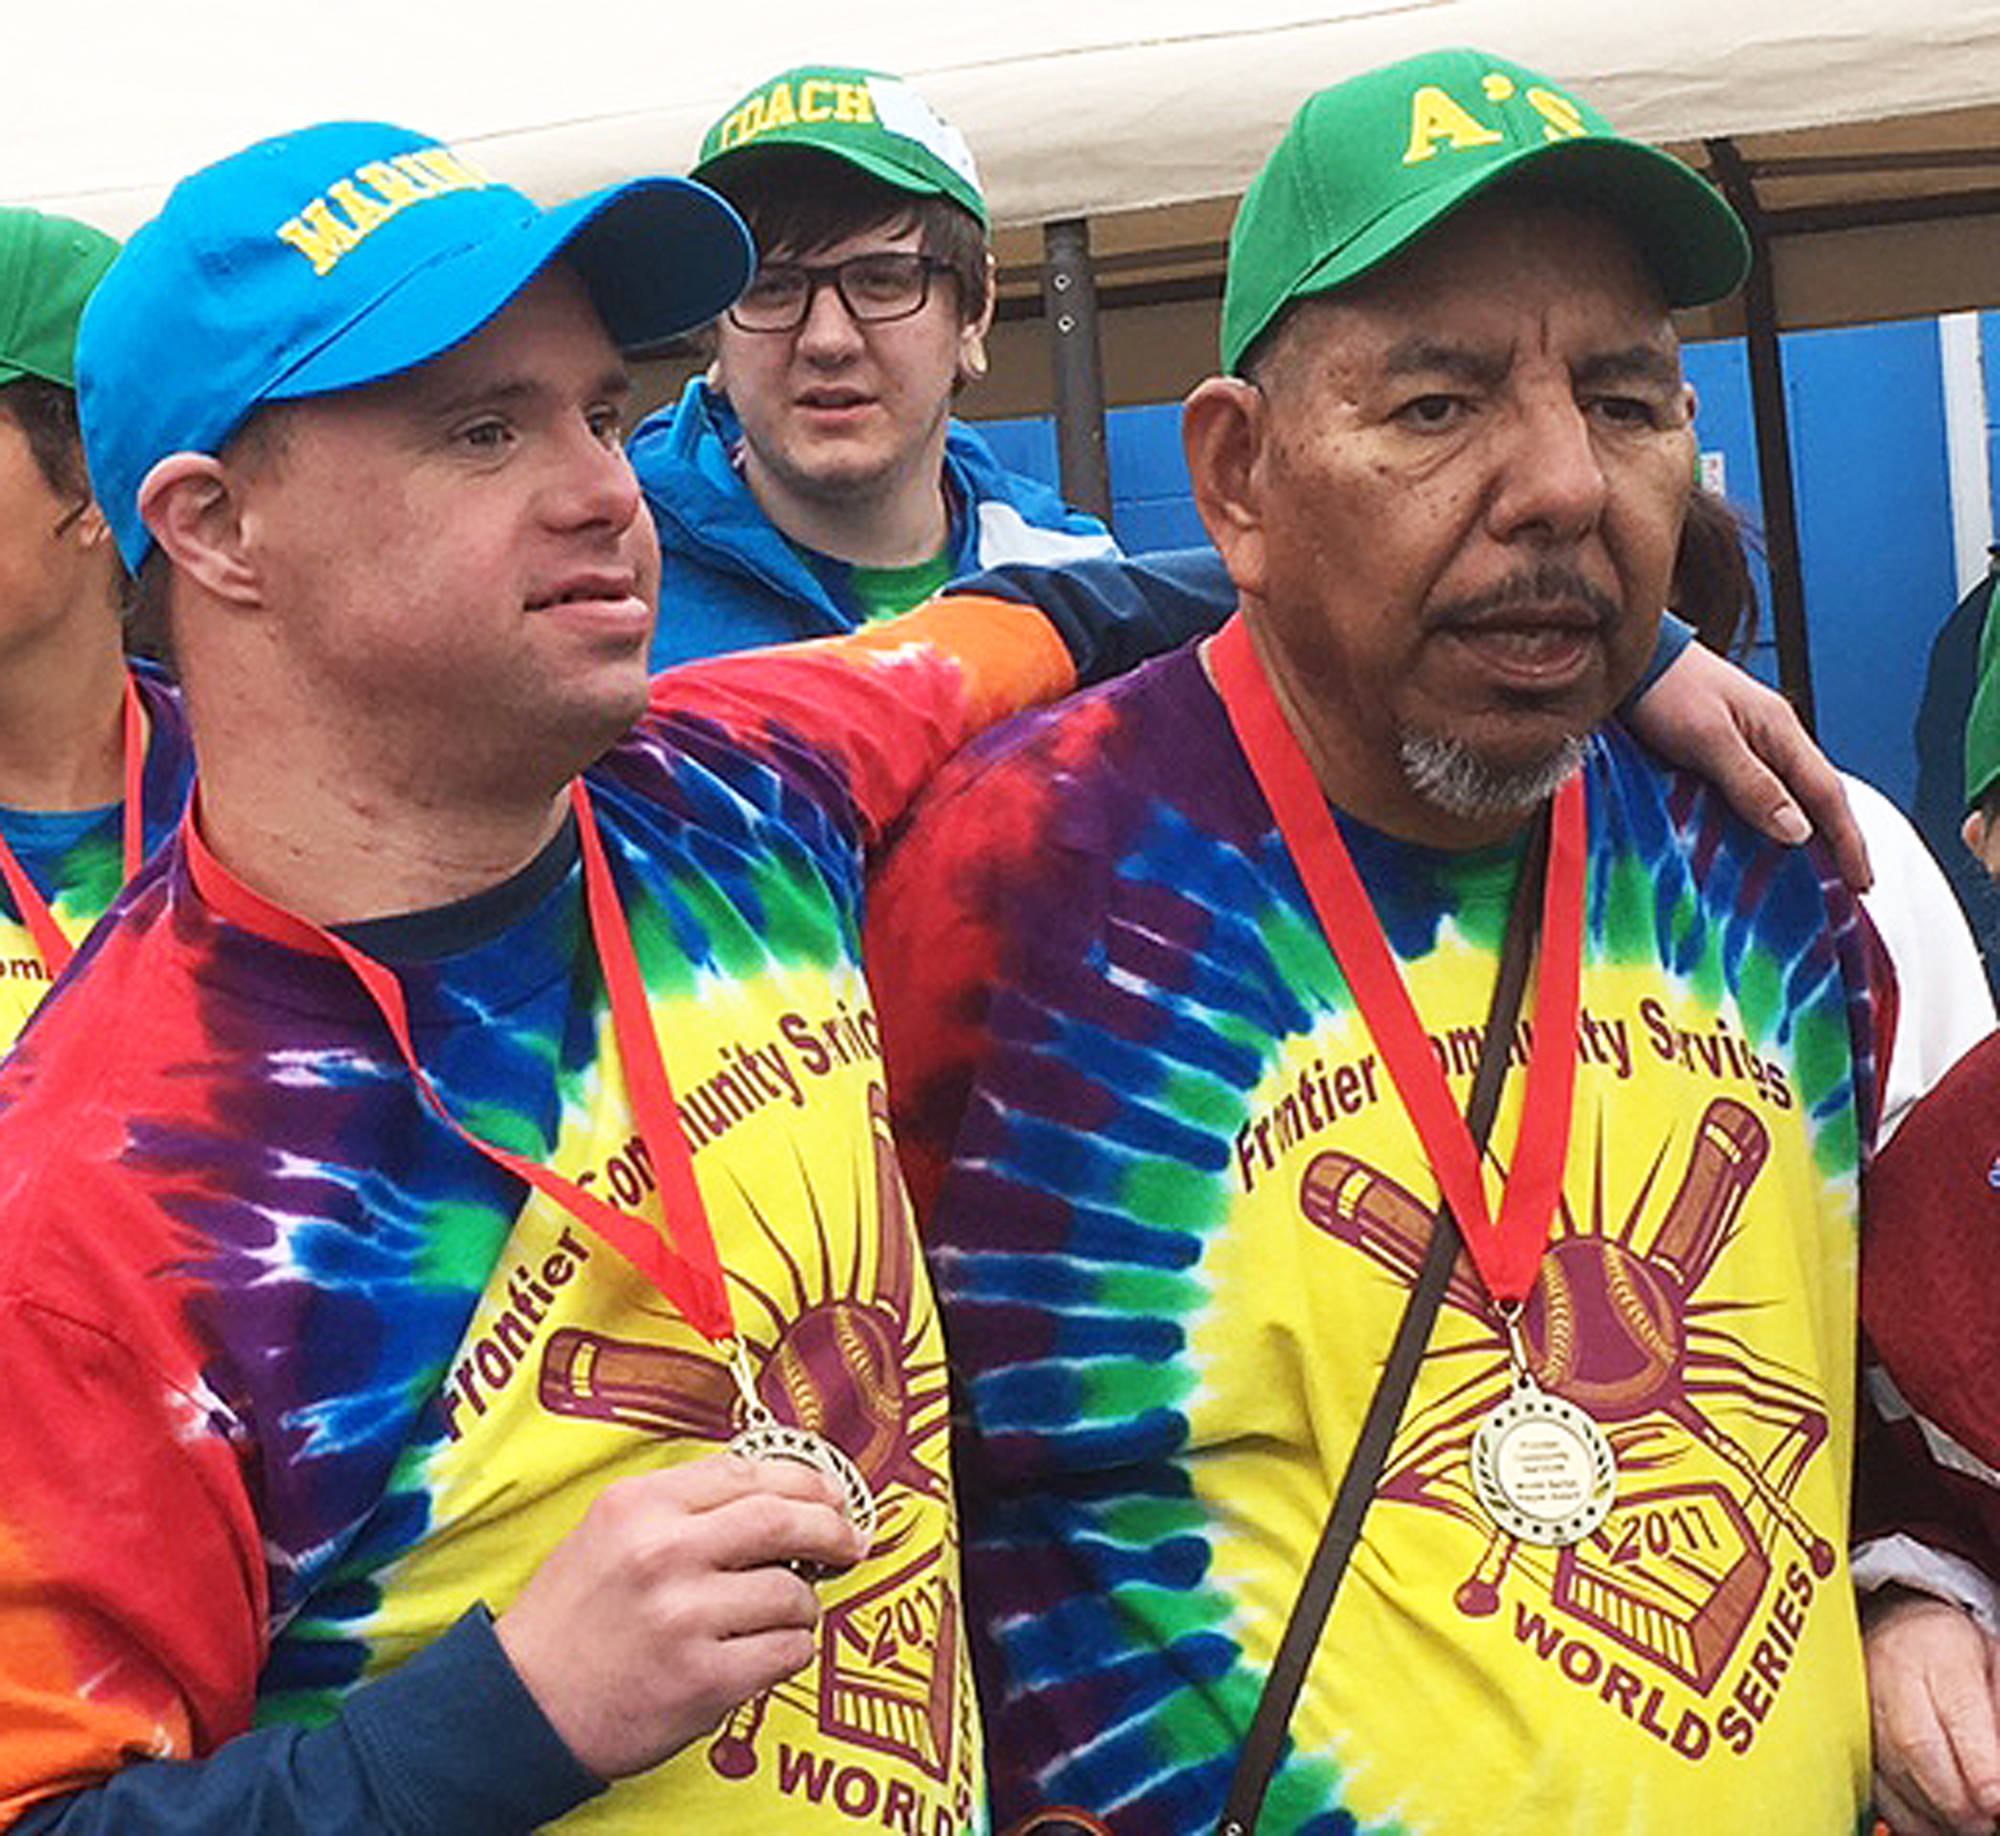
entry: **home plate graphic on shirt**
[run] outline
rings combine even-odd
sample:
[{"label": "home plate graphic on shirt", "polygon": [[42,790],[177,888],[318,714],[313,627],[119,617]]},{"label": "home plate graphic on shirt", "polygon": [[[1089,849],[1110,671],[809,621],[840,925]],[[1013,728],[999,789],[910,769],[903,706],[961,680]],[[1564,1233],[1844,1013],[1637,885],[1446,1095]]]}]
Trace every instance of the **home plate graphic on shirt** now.
[{"label": "home plate graphic on shirt", "polygon": [[[1795,1597],[1834,1572],[1835,1547],[1794,1509],[1790,1496],[1829,1435],[1825,1401],[1781,1366],[1755,1354],[1728,1329],[1733,1309],[1703,1306],[1699,1290],[1725,1253],[1771,1146],[1765,1124],[1743,1102],[1717,1097],[1702,1112],[1676,1186],[1649,1233],[1642,1227],[1651,1178],[1617,1234],[1576,1228],[1552,1238],[1519,1326],[1534,1383],[1588,1412],[1617,1450],[1618,1495],[1605,1521],[1583,1540],[1557,1550],[1526,1546],[1479,1509],[1467,1464],[1472,1439],[1512,1383],[1503,1334],[1460,1348],[1481,1366],[1406,1421],[1377,1491],[1378,1506],[1413,1505],[1450,1514],[1477,1532],[1482,1542],[1453,1598],[1460,1614],[1479,1619],[1499,1613],[1510,1580],[1544,1593],[1552,1610],[1705,1694],[1715,1685],[1756,1619],[1779,1559],[1785,1558],[1784,1592]],[[1300,1206],[1308,1222],[1384,1267],[1413,1277],[1429,1237],[1431,1209],[1402,1186],[1347,1154],[1321,1151],[1301,1178]],[[1487,1323],[1485,1291],[1462,1254],[1447,1289],[1451,1308]]]},{"label": "home plate graphic on shirt", "polygon": [[[842,1451],[881,1506],[865,1561],[875,1565],[893,1557],[909,1535],[898,1501],[944,1496],[941,1457],[947,1395],[942,1367],[924,1357],[913,1320],[915,1238],[888,1134],[886,1097],[870,1087],[882,1249],[872,1278],[835,1268],[828,1240],[808,1234],[787,1253],[796,1292],[756,1297],[773,1329],[741,1328],[756,1372],[753,1404],[747,1404],[731,1371],[713,1356],[573,1327],[552,1333],[541,1361],[538,1400],[551,1413],[729,1444],[752,1405],[766,1420],[822,1438]],[[708,1741],[708,1765],[725,1779],[749,1778],[766,1760],[759,1739],[773,1698],[788,1701],[829,1739],[901,1760],[946,1785],[955,1780],[959,1602],[942,1552],[933,1546],[856,1591],[830,1597],[821,1616],[817,1674],[741,1704]]]}]

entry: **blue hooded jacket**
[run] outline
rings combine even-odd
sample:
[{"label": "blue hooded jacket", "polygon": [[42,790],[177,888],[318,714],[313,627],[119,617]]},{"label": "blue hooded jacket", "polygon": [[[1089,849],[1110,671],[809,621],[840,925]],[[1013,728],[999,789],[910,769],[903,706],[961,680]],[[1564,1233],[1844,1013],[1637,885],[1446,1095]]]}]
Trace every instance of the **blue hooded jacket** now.
[{"label": "blue hooded jacket", "polygon": [[[690,381],[678,402],[649,416],[635,432],[628,451],[659,532],[663,564],[659,619],[650,660],[655,670],[697,657],[849,631],[862,621],[861,609],[846,589],[846,564],[802,550],[779,532],[754,497],[733,460],[742,433],[726,401],[698,378]],[[944,467],[952,514],[952,562],[955,575],[1011,563],[1054,565],[1118,552],[1114,539],[1097,519],[1069,510],[1047,486],[1004,469],[981,436],[955,420],[948,429]]]}]

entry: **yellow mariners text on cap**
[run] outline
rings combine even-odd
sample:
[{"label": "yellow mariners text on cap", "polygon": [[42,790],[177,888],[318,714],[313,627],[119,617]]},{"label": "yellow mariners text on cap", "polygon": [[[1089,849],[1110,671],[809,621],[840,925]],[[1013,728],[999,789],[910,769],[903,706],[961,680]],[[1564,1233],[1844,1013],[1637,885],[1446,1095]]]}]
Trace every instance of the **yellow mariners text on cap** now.
[{"label": "yellow mariners text on cap", "polygon": [[495,182],[474,160],[445,146],[431,146],[364,164],[347,177],[335,181],[275,230],[277,237],[307,257],[316,276],[325,276],[372,232],[410,206],[457,191],[486,188]]}]

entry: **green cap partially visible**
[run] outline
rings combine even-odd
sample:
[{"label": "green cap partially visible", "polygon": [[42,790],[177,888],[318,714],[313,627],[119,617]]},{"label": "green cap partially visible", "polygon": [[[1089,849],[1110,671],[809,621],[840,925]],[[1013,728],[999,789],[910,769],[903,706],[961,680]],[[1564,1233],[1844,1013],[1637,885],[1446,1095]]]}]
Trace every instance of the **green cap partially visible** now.
[{"label": "green cap partially visible", "polygon": [[1742,223],[1716,190],[1680,160],[1619,135],[1597,111],[1535,72],[1482,51],[1460,48],[1426,54],[1362,74],[1310,97],[1245,195],[1232,231],[1222,319],[1222,359],[1231,372],[1289,302],[1354,282],[1411,244],[1440,219],[1503,178],[1533,170],[1539,183],[1612,211],[1634,234],[1672,307],[1702,305],[1733,292],[1748,272],[1751,248]]},{"label": "green cap partially visible", "polygon": [[791,68],[757,85],[707,130],[692,176],[713,184],[738,156],[754,148],[783,145],[810,148],[842,158],[895,188],[919,195],[941,195],[960,205],[986,226],[988,216],[971,153],[964,139],[899,77],[863,69],[810,65]]},{"label": "green cap partially visible", "polygon": [[2000,617],[2000,584],[1996,584],[1988,603],[1981,635],[1975,691],[1968,713],[1964,739],[1966,809],[1975,809],[2000,778]]},{"label": "green cap partially visible", "polygon": [[90,225],[26,208],[0,207],[0,385],[31,375],[74,389],[74,349],[82,311],[97,283],[120,250],[116,241]]}]

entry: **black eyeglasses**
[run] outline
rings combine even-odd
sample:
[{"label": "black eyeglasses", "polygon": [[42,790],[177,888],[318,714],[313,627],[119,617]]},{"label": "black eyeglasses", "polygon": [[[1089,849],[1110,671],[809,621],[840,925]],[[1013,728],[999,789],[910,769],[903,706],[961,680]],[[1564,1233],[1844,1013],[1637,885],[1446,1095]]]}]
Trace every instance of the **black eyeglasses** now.
[{"label": "black eyeglasses", "polygon": [[947,262],[915,252],[885,251],[857,255],[836,264],[771,263],[760,266],[743,294],[727,309],[727,317],[740,329],[755,332],[793,331],[805,321],[820,287],[832,285],[852,319],[863,324],[883,323],[914,316],[927,304],[932,273],[953,271]]}]

